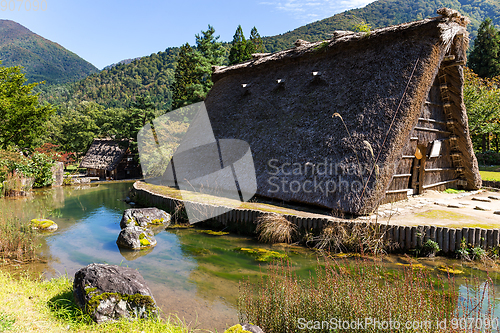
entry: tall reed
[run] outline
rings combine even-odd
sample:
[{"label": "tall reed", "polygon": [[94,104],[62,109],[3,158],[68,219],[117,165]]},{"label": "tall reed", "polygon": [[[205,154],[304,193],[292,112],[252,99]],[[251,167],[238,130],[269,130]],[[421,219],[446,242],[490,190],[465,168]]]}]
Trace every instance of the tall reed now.
[{"label": "tall reed", "polygon": [[29,221],[26,222],[16,217],[0,217],[0,257],[3,259],[12,259],[21,260],[21,261],[34,259],[36,257],[37,239],[37,235],[36,231],[32,229]]},{"label": "tall reed", "polygon": [[[240,282],[240,292],[238,304],[240,322],[250,322],[261,327],[266,333],[310,331],[315,326],[314,332],[352,332],[353,322],[364,323],[363,331],[370,332],[441,332],[475,331],[454,329],[451,323],[467,316],[483,316],[481,320],[492,319],[492,311],[484,313],[471,311],[485,298],[492,297],[490,293],[483,293],[482,299],[470,297],[464,302],[459,302],[459,293],[453,278],[432,278],[426,270],[408,268],[402,272],[390,271],[375,263],[358,260],[350,263],[327,262],[316,267],[315,278],[312,274],[307,281],[298,279],[293,272],[289,262],[280,262],[270,266],[268,275],[255,284],[246,281]],[[399,323],[399,328],[392,330],[382,326],[366,325],[367,322],[392,323],[393,328]],[[335,331],[333,323],[344,323],[344,327]],[[442,322],[447,322],[446,329],[440,330],[437,326]],[[489,330],[476,330],[484,333]]]}]

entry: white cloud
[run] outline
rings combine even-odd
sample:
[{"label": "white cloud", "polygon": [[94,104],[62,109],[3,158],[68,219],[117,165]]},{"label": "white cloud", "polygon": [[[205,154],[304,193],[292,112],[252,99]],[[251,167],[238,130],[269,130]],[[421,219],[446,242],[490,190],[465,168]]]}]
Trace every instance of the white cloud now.
[{"label": "white cloud", "polygon": [[312,1],[288,0],[277,0],[275,1],[270,1],[260,2],[261,5],[267,5],[272,6],[281,11],[288,12],[293,17],[303,23],[308,23],[325,18],[350,9],[362,7],[374,1],[375,0],[316,0]]}]

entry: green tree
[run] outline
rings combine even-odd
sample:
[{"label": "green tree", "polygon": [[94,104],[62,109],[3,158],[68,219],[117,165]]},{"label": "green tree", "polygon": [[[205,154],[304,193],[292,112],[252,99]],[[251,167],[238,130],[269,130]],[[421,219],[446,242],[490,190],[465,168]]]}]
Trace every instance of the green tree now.
[{"label": "green tree", "polygon": [[190,88],[194,85],[200,83],[200,79],[195,68],[197,67],[195,51],[188,43],[181,46],[180,50],[174,75],[174,82],[172,86],[173,100],[172,105],[174,110],[185,105],[193,103]]},{"label": "green tree", "polygon": [[146,95],[147,96],[137,96],[132,106],[132,108],[128,109],[123,118],[117,120],[120,122],[115,126],[118,128],[117,133],[114,138],[118,141],[123,148],[128,148],[133,154],[137,154],[138,150],[137,141],[137,135],[141,128],[152,121],[157,115],[154,103],[152,102],[150,97]]},{"label": "green tree", "polygon": [[238,26],[234,35],[231,44],[232,44],[229,55],[229,64],[235,64],[243,62],[251,58],[252,48],[253,44],[245,39],[241,25]]},{"label": "green tree", "polygon": [[500,77],[496,77],[491,79],[487,78],[483,79],[469,69],[465,68],[464,99],[468,117],[470,134],[476,150],[480,150],[484,152],[490,149],[490,137],[494,135],[497,141],[500,134]]},{"label": "green tree", "polygon": [[483,78],[496,76],[500,74],[500,33],[493,25],[491,19],[487,18],[481,23],[476,40],[475,40],[473,49],[469,59],[469,64],[473,71],[481,77]]},{"label": "green tree", "polygon": [[250,54],[255,53],[260,53],[264,52],[264,48],[262,39],[256,27],[254,26],[251,31],[249,39],[251,43],[246,46],[249,48],[249,52]]},{"label": "green tree", "polygon": [[19,67],[0,67],[0,120],[0,149],[5,149],[10,146],[17,146],[23,148],[32,149],[34,142],[38,135],[42,133],[44,129],[44,125],[51,115],[55,111],[50,104],[39,105],[38,94],[33,94],[33,89],[39,83],[25,84],[27,80]]},{"label": "green tree", "polygon": [[180,51],[174,76],[175,81],[172,87],[173,93],[173,109],[174,109],[203,100],[213,84],[211,78],[212,66],[222,65],[226,52],[221,42],[218,42],[219,36],[214,36],[215,30],[210,24],[207,31],[202,31],[201,35],[196,34],[196,48],[193,48],[187,43],[182,46]]}]

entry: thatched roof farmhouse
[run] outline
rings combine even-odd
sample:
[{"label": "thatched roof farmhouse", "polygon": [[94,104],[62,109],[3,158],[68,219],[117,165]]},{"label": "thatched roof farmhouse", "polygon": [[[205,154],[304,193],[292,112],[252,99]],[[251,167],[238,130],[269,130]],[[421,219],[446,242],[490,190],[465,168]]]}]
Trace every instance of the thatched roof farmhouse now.
[{"label": "thatched roof farmhouse", "polygon": [[123,148],[115,141],[106,137],[105,139],[95,139],[80,163],[80,168],[87,168],[87,176],[97,176],[103,179],[121,179],[134,177],[138,176],[138,168],[128,150]]},{"label": "thatched roof farmhouse", "polygon": [[299,42],[295,48],[271,54],[257,54],[252,60],[232,66],[214,68],[213,78],[214,84],[205,102],[216,139],[239,139],[248,142],[252,151],[257,177],[258,195],[285,201],[317,205],[335,210],[357,214],[369,214],[379,203],[406,198],[410,194],[418,194],[428,189],[461,188],[472,190],[482,186],[469,134],[467,117],[463,99],[463,72],[468,44],[467,19],[454,10],[440,9],[438,17],[360,33],[337,31],[330,40],[315,43]]}]

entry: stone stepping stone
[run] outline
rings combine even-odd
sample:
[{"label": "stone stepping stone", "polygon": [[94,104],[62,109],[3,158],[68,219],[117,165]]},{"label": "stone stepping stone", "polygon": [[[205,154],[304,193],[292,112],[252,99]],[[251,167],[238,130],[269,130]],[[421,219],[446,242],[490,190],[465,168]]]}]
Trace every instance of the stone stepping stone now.
[{"label": "stone stepping stone", "polygon": [[448,203],[436,201],[437,202],[434,202],[435,205],[444,206],[446,206],[447,208],[448,204]]},{"label": "stone stepping stone", "polygon": [[487,208],[489,207],[481,206],[477,206],[473,209],[483,211],[489,211],[492,209]]},{"label": "stone stepping stone", "polygon": [[491,199],[480,197],[474,197],[471,199],[475,201],[486,202],[491,202]]},{"label": "stone stepping stone", "polygon": [[446,207],[453,208],[463,208],[466,206],[459,204],[450,204]]},{"label": "stone stepping stone", "polygon": [[500,211],[495,211],[494,214],[499,215],[500,215]]},{"label": "stone stepping stone", "polygon": [[496,200],[500,200],[500,196],[496,196],[490,195],[492,196],[488,196],[489,199]]}]

